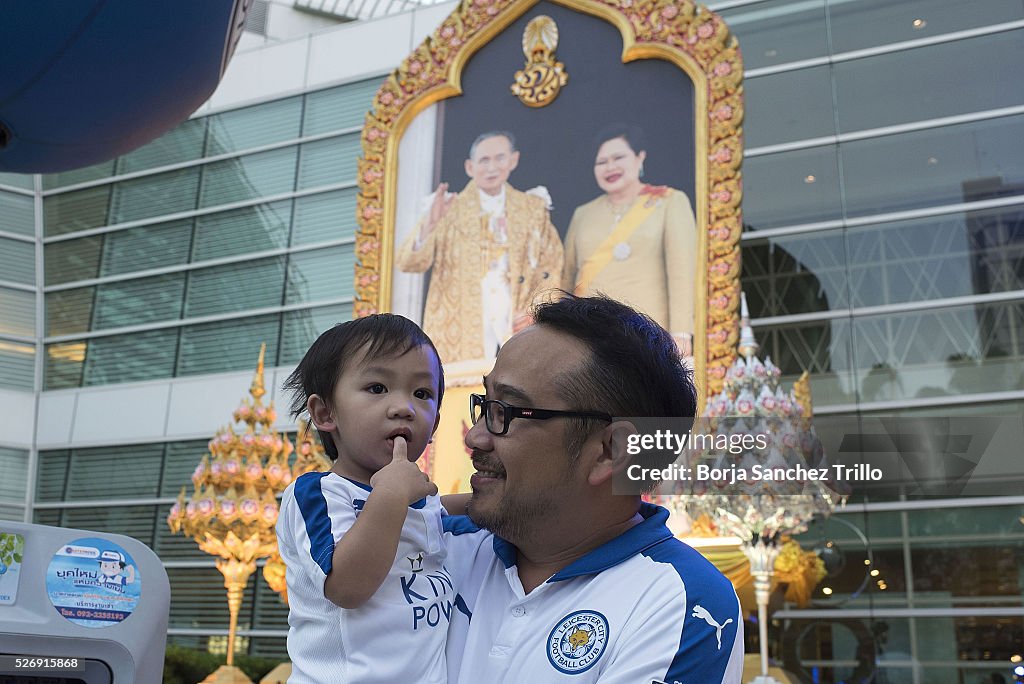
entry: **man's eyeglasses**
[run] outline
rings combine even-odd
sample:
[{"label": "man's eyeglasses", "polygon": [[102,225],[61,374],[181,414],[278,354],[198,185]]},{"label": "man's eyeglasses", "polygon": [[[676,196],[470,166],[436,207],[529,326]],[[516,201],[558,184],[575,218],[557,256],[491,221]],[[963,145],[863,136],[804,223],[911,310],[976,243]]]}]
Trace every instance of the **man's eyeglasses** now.
[{"label": "man's eyeglasses", "polygon": [[553,410],[517,407],[499,400],[490,400],[479,394],[470,394],[471,421],[474,425],[483,417],[488,431],[494,435],[503,435],[507,433],[511,421],[515,418],[521,418],[543,420],[559,417],[594,418],[613,423],[613,419],[608,413],[589,411],[575,411]]}]

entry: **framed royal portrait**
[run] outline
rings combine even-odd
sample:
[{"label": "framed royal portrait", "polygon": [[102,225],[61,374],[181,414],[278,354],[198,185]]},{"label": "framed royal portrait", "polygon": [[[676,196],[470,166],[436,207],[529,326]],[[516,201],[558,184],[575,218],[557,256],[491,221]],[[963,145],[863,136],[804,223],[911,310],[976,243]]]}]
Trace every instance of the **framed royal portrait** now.
[{"label": "framed royal portrait", "polygon": [[[742,61],[737,43],[720,17],[693,2],[674,0],[464,0],[380,87],[363,131],[359,183],[355,316],[389,310],[419,321],[438,347],[453,394],[446,405],[477,389],[500,344],[525,321],[530,302],[556,287],[586,295],[600,291],[641,309],[674,334],[688,357],[702,398],[720,390],[738,338],[742,115]],[[434,449],[454,450],[467,424],[444,417]],[[626,181],[641,189],[635,198],[617,203]],[[446,459],[438,452],[429,458],[434,470]]]}]

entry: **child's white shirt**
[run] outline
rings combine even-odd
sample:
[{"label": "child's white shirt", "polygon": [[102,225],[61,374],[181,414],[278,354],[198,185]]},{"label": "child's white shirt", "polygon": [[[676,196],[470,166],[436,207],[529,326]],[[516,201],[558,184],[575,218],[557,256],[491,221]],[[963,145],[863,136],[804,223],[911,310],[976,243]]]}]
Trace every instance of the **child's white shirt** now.
[{"label": "child's white shirt", "polygon": [[289,683],[355,682],[361,684],[407,682],[430,684],[446,682],[445,641],[456,594],[450,574],[445,567],[446,549],[442,530],[440,498],[433,495],[410,506],[401,535],[396,559],[380,589],[359,609],[342,609],[324,596],[324,583],[330,571],[335,545],[354,523],[372,489],[331,472],[303,474],[284,492],[277,527],[279,551],[285,563],[290,612],[287,646],[293,669]]}]

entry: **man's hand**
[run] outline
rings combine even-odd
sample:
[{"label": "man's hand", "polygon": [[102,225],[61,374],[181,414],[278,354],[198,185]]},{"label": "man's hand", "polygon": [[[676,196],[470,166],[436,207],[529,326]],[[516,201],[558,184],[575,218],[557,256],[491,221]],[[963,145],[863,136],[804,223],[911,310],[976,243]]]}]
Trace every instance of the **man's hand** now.
[{"label": "man's hand", "polygon": [[405,438],[399,435],[394,438],[393,460],[370,478],[370,484],[373,489],[373,493],[387,493],[404,501],[409,505],[427,496],[436,494],[438,490],[435,484],[430,481],[427,475],[418,468],[415,463],[408,460],[407,453],[407,444]]},{"label": "man's hand", "polygon": [[435,193],[433,201],[430,208],[427,220],[421,226],[420,233],[417,240],[421,243],[426,240],[446,214],[452,202],[454,201],[455,195],[449,196],[447,191],[449,187],[447,183],[440,183]]}]

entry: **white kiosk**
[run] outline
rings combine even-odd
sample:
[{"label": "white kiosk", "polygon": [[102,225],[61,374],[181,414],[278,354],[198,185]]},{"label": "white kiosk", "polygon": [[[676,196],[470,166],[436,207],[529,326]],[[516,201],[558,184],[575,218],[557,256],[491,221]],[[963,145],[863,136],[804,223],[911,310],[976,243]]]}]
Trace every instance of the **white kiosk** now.
[{"label": "white kiosk", "polygon": [[103,684],[159,683],[162,679],[170,596],[168,577],[158,557],[140,541],[121,535],[28,524],[0,521],[0,682],[16,684],[48,683]]}]

